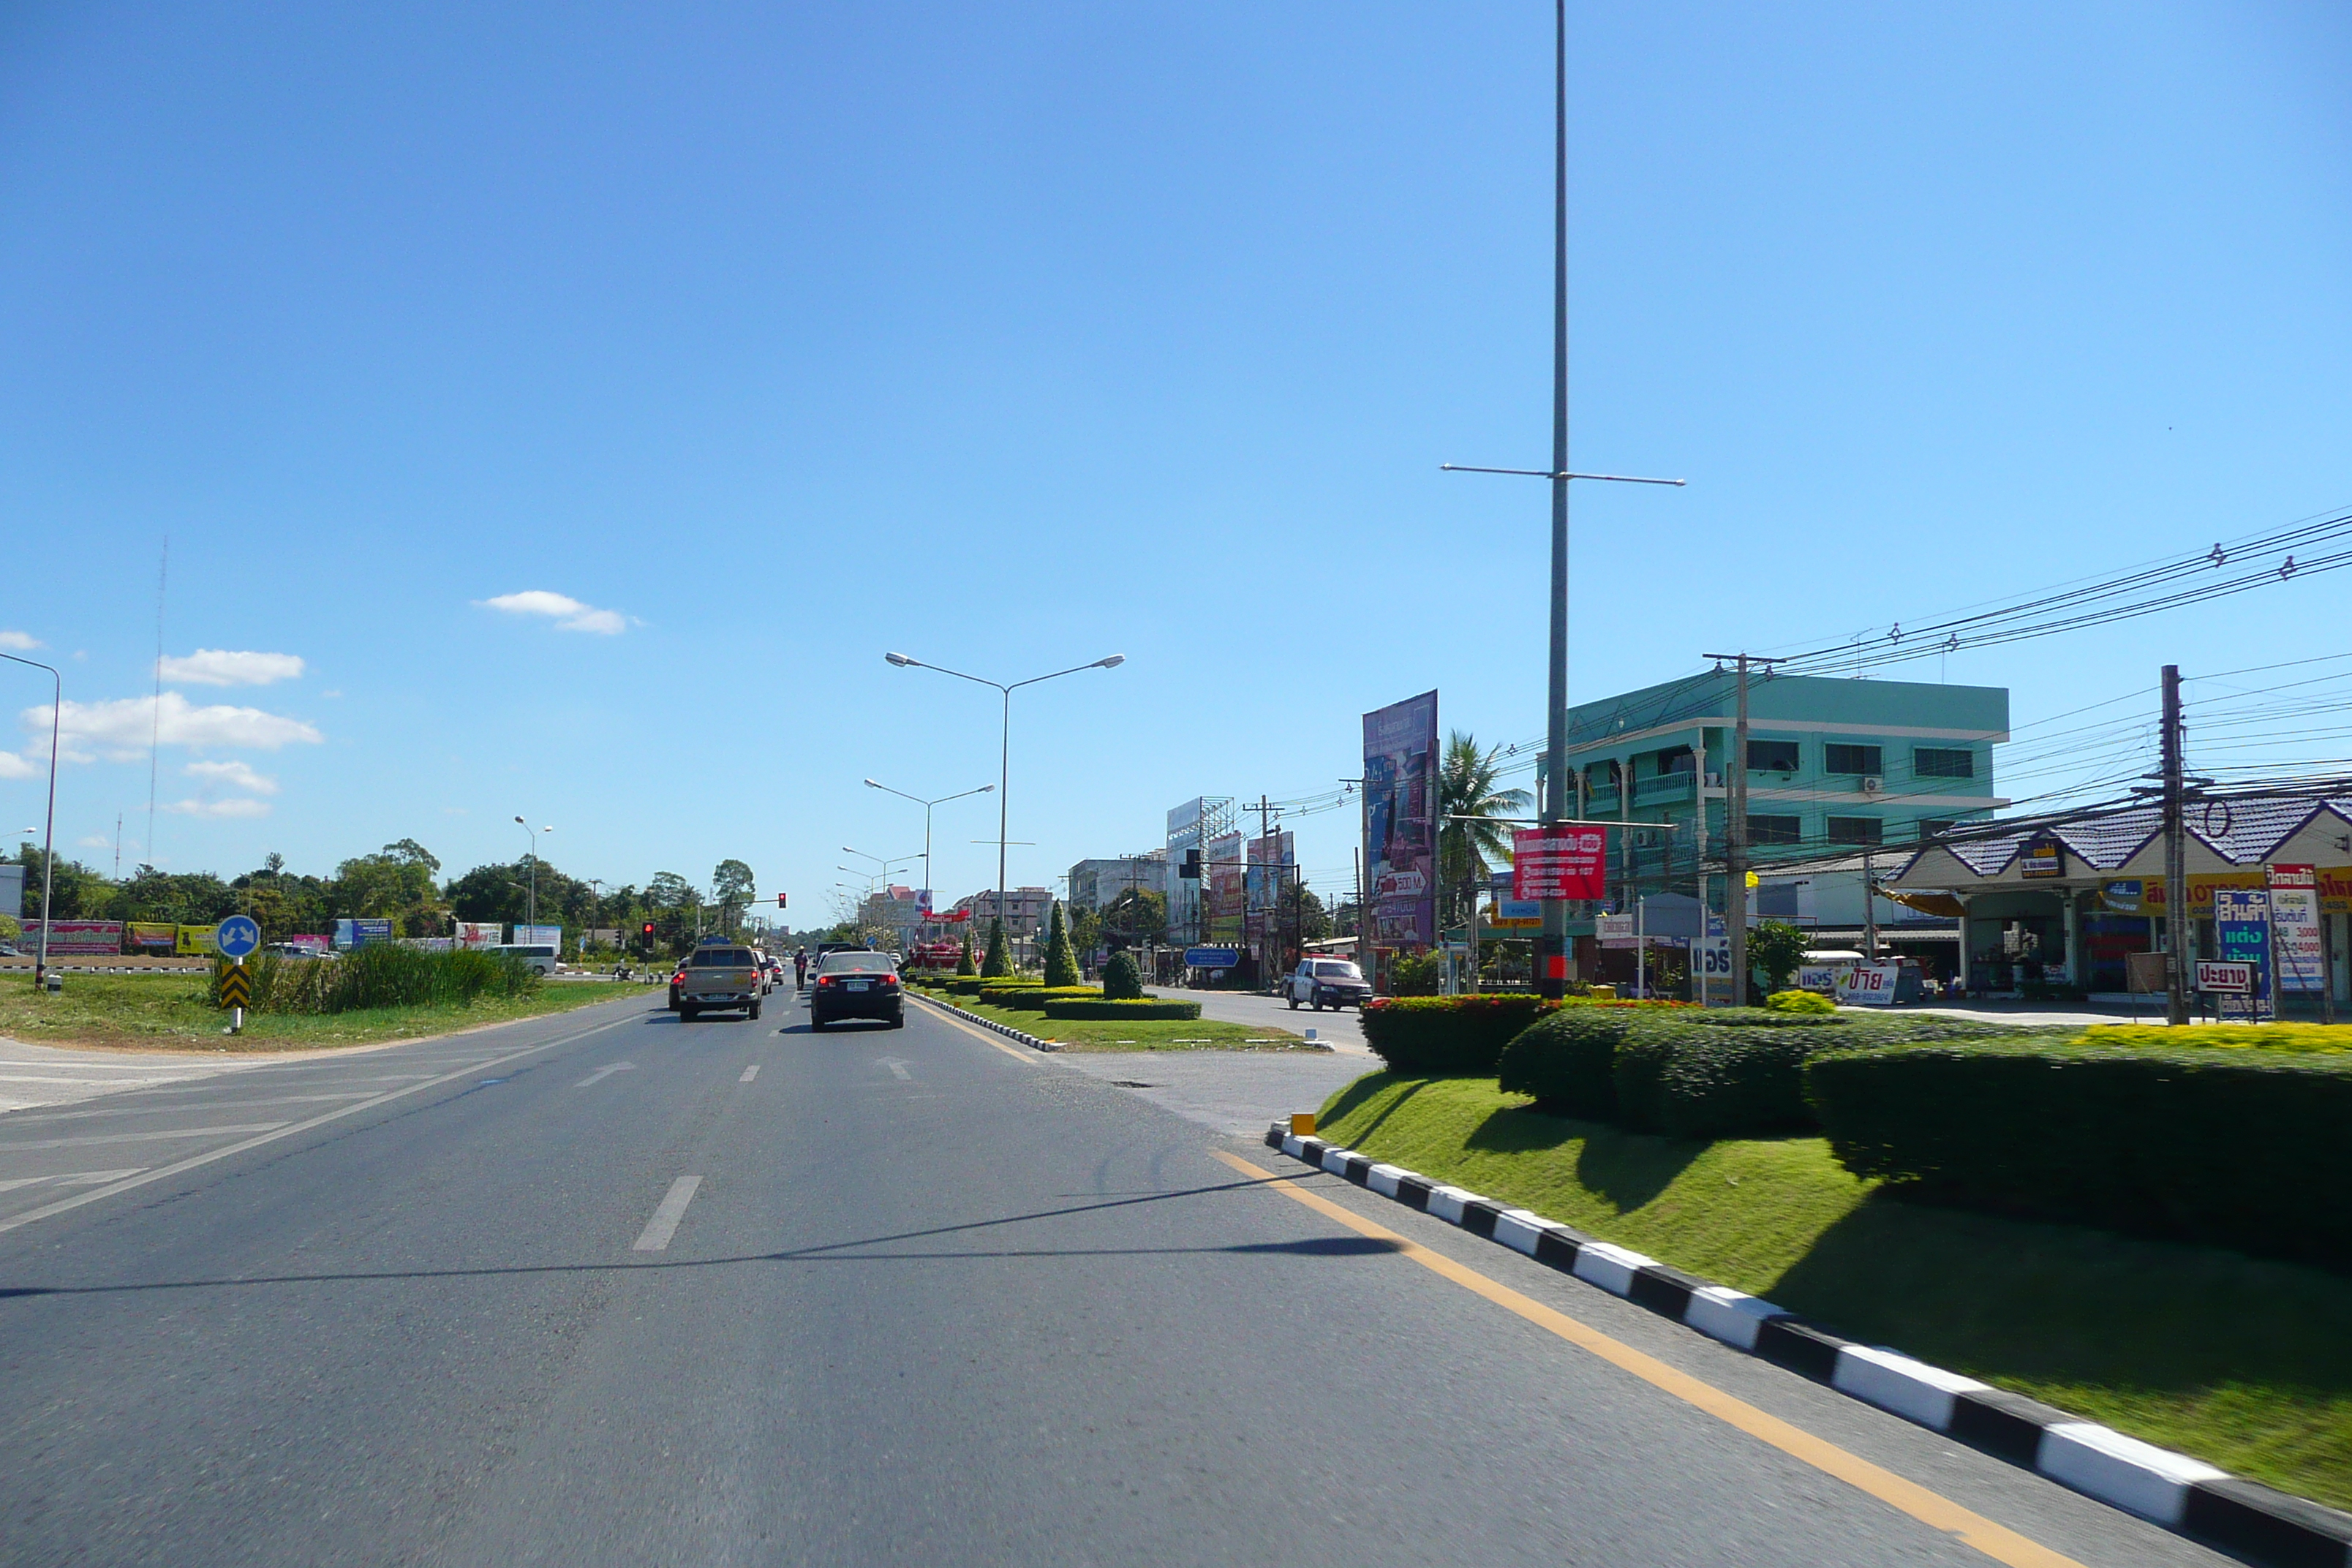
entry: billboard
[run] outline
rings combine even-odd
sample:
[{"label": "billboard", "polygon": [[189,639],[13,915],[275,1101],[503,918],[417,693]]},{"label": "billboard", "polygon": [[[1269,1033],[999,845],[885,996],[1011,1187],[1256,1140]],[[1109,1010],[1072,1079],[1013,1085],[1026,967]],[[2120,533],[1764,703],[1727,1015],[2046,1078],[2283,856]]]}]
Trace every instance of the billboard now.
[{"label": "billboard", "polygon": [[503,925],[496,921],[461,921],[455,922],[454,943],[459,950],[485,950],[501,945],[503,938]]},{"label": "billboard", "polygon": [[[121,922],[96,921],[59,920],[50,922],[47,951],[52,957],[61,954],[94,955],[121,953],[123,931]],[[20,946],[29,952],[37,950],[44,922],[36,919],[23,922]]]},{"label": "billboard", "polygon": [[1605,897],[1606,829],[1553,824],[1513,834],[1513,893],[1520,900],[1594,900]]},{"label": "billboard", "polygon": [[131,921],[125,924],[126,940],[133,950],[169,953],[174,951],[177,943],[177,926],[172,922]]},{"label": "billboard", "polygon": [[2251,976],[2248,1002],[2258,1017],[2268,1011],[2264,1005],[2271,998],[2272,924],[2268,889],[2217,888],[2213,893],[2213,911],[2216,935],[2221,962],[2245,965]]},{"label": "billboard", "polygon": [[520,946],[543,946],[561,947],[563,929],[560,924],[544,924],[535,925],[518,923],[513,928],[512,944]]},{"label": "billboard", "polygon": [[342,918],[333,921],[332,944],[336,949],[351,949],[373,943],[389,942],[393,938],[392,921],[388,918]]},{"label": "billboard", "polygon": [[1244,866],[1244,837],[1234,831],[1211,839],[1204,848],[1203,902],[1206,926],[1212,938],[1219,942],[1237,941],[1242,936],[1245,901]]},{"label": "billboard", "polygon": [[2273,953],[2279,992],[2316,993],[2322,988],[2325,967],[2321,912],[2316,868],[2309,865],[2273,865],[2267,867]]},{"label": "billboard", "polygon": [[1364,852],[1372,904],[1374,942],[1382,947],[1429,947],[1435,942],[1436,843],[1437,692],[1433,691],[1363,715]]},{"label": "billboard", "polygon": [[1245,892],[1248,910],[1254,916],[1279,907],[1291,880],[1297,862],[1293,832],[1283,830],[1248,841],[1245,872]]},{"label": "billboard", "polygon": [[213,956],[217,952],[215,926],[181,924],[176,927],[174,951],[178,956]]}]

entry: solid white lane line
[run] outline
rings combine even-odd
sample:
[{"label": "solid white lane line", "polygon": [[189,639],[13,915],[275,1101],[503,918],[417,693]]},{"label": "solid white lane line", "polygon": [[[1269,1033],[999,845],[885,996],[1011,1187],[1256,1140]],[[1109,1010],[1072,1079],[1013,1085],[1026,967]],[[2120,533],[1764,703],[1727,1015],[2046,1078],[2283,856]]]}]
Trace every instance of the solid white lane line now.
[{"label": "solid white lane line", "polygon": [[395,1089],[257,1136],[133,1175],[121,1182],[0,1219],[0,1233],[149,1184],[370,1109],[415,1092],[457,1081],[483,1068],[502,1065],[637,1021],[634,1014],[515,1051],[467,1068],[436,1076],[404,1088]]},{"label": "solid white lane line", "polygon": [[0,1155],[12,1152],[100,1145],[137,1142],[149,1142],[273,1131],[289,1125],[283,1121],[265,1122],[100,1135],[88,1135],[0,1143]]},{"label": "solid white lane line", "polygon": [[686,1175],[674,1182],[633,1246],[635,1251],[661,1251],[666,1250],[702,1179],[701,1175]]},{"label": "solid white lane line", "polygon": [[753,1082],[761,1068],[758,1063],[746,1068],[739,1079],[739,1082],[745,1083]]},{"label": "solid white lane line", "polygon": [[598,1068],[587,1078],[576,1083],[573,1087],[582,1088],[591,1087],[615,1073],[630,1070],[636,1070],[634,1062],[623,1061]]},{"label": "solid white lane line", "polygon": [[62,1120],[122,1115],[204,1113],[240,1110],[277,1105],[336,1101],[366,1098],[373,1090],[362,1090],[339,1093],[280,1096],[254,1100],[226,1101],[201,1106],[174,1102],[163,1104],[130,1106],[112,1104],[100,1108],[43,1112],[11,1116],[6,1125],[10,1128]]},{"label": "solid white lane line", "polygon": [[12,1179],[0,1182],[0,1193],[26,1186],[46,1183],[55,1183],[61,1185],[83,1185],[114,1180],[138,1173],[143,1168],[134,1167],[106,1171],[79,1173]]}]

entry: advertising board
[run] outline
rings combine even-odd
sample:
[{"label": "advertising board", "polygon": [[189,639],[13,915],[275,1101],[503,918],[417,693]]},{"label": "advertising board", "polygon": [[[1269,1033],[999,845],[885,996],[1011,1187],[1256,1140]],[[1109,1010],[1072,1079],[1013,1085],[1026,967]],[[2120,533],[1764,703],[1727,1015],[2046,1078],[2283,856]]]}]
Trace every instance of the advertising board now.
[{"label": "advertising board", "polygon": [[1205,921],[1209,935],[1222,942],[1237,942],[1242,936],[1244,908],[1244,837],[1236,831],[1211,838],[1204,849],[1205,871],[1202,885]]},{"label": "advertising board", "polygon": [[2063,846],[2053,838],[2041,838],[2029,843],[2019,853],[2019,875],[2027,879],[2053,879],[2063,877],[2064,869]]},{"label": "advertising board", "polygon": [[315,957],[324,957],[331,952],[331,942],[327,936],[311,934],[297,934],[277,939],[278,945],[303,954]]},{"label": "advertising board", "polygon": [[1429,947],[1435,941],[1437,693],[1433,690],[1362,716],[1365,858],[1373,906],[1374,937],[1379,945]]},{"label": "advertising board", "polygon": [[1809,964],[1801,965],[1797,972],[1795,984],[1797,988],[1833,995],[1838,988],[1839,977],[1844,966],[1832,964]]},{"label": "advertising board", "polygon": [[[47,951],[50,956],[119,954],[121,949],[123,927],[120,921],[58,920],[49,923]],[[38,951],[43,922],[37,920],[23,921],[23,934],[18,945],[28,952]]]},{"label": "advertising board", "polygon": [[332,945],[338,949],[351,949],[373,943],[389,942],[393,937],[392,921],[388,918],[344,918],[333,921]]},{"label": "advertising board", "polygon": [[2316,993],[2321,989],[2324,968],[2323,930],[2316,868],[2309,865],[2271,865],[2267,868],[2272,946],[2280,993]]},{"label": "advertising board", "polygon": [[1286,829],[1249,840],[1246,859],[1246,907],[1253,915],[1278,908],[1297,861],[1293,834]]},{"label": "advertising board", "polygon": [[2250,963],[2200,961],[2195,967],[2195,990],[2216,994],[2249,994],[2252,991],[2254,970]]},{"label": "advertising board", "polygon": [[1881,1006],[1893,1005],[1901,964],[1887,963],[1862,963],[1844,967],[1838,972],[1836,995],[1839,1002],[1851,1005]]},{"label": "advertising board", "polygon": [[461,950],[485,950],[501,945],[503,939],[503,924],[496,921],[457,921],[453,935],[455,945]]},{"label": "advertising board", "polygon": [[177,943],[177,926],[173,922],[132,921],[125,924],[125,941],[132,950],[152,952],[170,952],[175,950]]},{"label": "advertising board", "polygon": [[1215,970],[1231,969],[1239,963],[1240,949],[1222,946],[1195,946],[1187,949],[1183,956],[1186,967]]},{"label": "advertising board", "polygon": [[512,945],[548,946],[561,947],[563,929],[560,924],[530,925],[518,923],[513,928]]},{"label": "advertising board", "polygon": [[2269,893],[2266,889],[2217,888],[2213,892],[2214,927],[2221,960],[2247,966],[2251,982],[2244,995],[2254,1017],[2261,1017],[2273,991],[2270,984],[2272,925],[2269,916]]},{"label": "advertising board", "polygon": [[1514,833],[1513,896],[1524,900],[1588,900],[1606,897],[1606,830],[1552,824]]},{"label": "advertising board", "polygon": [[176,926],[174,951],[179,956],[212,956],[217,952],[214,925],[182,925]]}]

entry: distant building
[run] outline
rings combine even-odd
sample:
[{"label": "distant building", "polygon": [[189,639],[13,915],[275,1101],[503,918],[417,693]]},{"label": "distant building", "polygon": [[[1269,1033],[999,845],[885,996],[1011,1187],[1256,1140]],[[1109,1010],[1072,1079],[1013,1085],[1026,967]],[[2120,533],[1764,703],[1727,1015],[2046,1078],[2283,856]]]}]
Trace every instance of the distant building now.
[{"label": "distant building", "polygon": [[866,929],[887,929],[896,936],[901,952],[910,947],[919,935],[925,915],[918,891],[908,887],[894,885],[869,895],[861,904],[859,913],[860,926]]},{"label": "distant building", "polygon": [[994,889],[980,891],[957,901],[950,912],[969,911],[976,940],[984,940],[988,923],[1001,913],[1008,934],[1028,936],[1042,931],[1047,921],[1053,894],[1044,887],[1025,887],[1003,894],[1001,903]]},{"label": "distant building", "polygon": [[1074,907],[1101,911],[1121,893],[1132,888],[1166,896],[1169,869],[1167,852],[1162,848],[1143,855],[1081,860],[1071,867],[1068,875],[1068,902]]}]

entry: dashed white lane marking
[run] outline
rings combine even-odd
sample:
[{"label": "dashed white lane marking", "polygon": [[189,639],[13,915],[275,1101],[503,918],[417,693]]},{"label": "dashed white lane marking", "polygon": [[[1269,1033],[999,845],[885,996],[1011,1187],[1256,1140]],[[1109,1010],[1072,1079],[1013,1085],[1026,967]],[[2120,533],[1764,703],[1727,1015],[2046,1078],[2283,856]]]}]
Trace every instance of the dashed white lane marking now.
[{"label": "dashed white lane marking", "polygon": [[754,1081],[760,1070],[760,1066],[755,1064],[745,1068],[738,1081],[746,1084]]},{"label": "dashed white lane marking", "polygon": [[575,1088],[584,1088],[593,1086],[607,1077],[619,1072],[635,1069],[635,1063],[623,1061],[598,1068],[587,1078],[575,1084]]},{"label": "dashed white lane marking", "polygon": [[283,1121],[264,1122],[99,1135],[89,1135],[0,1143],[0,1152],[100,1145],[136,1142],[151,1142],[272,1131],[289,1125]]},{"label": "dashed white lane marking", "polygon": [[632,1247],[635,1251],[666,1251],[702,1179],[701,1175],[686,1175],[675,1181]]}]

